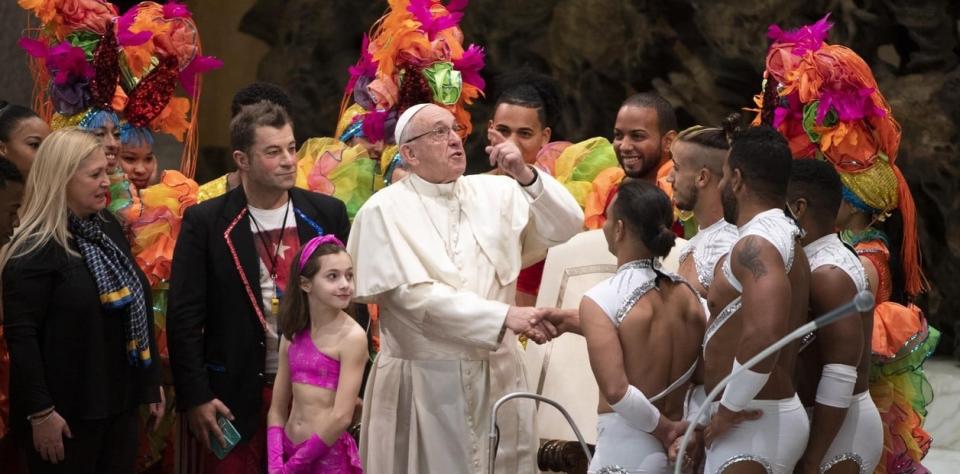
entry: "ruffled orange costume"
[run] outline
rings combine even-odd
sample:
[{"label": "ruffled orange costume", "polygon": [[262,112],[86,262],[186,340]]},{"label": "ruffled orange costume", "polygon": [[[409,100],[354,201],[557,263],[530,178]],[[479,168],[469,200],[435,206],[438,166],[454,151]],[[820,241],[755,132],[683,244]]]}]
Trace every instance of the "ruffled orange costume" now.
[{"label": "ruffled orange costume", "polygon": [[870,235],[869,231],[857,236],[845,232],[847,240],[863,239],[854,244],[858,255],[868,260],[878,273],[878,284],[872,341],[874,363],[871,367],[870,382],[871,395],[881,415],[884,427],[884,452],[875,472],[881,474],[928,472],[920,463],[932,444],[931,436],[922,427],[926,411],[925,407],[932,401],[932,390],[921,365],[933,352],[940,338],[940,332],[928,325],[920,309],[912,304],[903,305],[890,301],[892,283],[889,265],[889,251],[881,238],[863,238]]}]

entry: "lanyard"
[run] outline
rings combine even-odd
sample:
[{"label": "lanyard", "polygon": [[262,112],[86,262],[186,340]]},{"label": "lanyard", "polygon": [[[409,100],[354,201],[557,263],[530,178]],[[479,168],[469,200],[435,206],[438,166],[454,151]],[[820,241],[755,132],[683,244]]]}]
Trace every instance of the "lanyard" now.
[{"label": "lanyard", "polygon": [[270,245],[272,240],[266,234],[264,227],[260,225],[252,212],[249,213],[251,221],[256,229],[267,254],[267,258],[271,266],[270,270],[270,277],[274,285],[274,296],[271,302],[271,308],[273,315],[278,316],[281,291],[277,283],[278,276],[277,271],[280,249],[282,244],[290,209],[291,204],[288,198],[286,206],[279,236],[272,255],[270,252]]}]

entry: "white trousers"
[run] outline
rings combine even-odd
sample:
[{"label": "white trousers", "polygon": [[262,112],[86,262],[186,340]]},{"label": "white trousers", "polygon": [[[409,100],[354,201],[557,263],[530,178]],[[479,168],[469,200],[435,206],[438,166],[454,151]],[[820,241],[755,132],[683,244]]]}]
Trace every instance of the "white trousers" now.
[{"label": "white trousers", "polygon": [[872,473],[879,461],[883,446],[883,428],[879,413],[868,390],[858,395],[854,395],[854,399],[848,410],[841,428],[821,462],[821,472],[828,470],[836,464],[846,460],[854,460],[860,467],[860,472]]},{"label": "white trousers", "polygon": [[605,413],[598,415],[597,436],[597,442],[595,452],[588,469],[588,474],[603,474],[606,468],[611,472],[624,472],[632,474],[640,473],[649,474],[667,474],[673,471],[667,460],[667,456],[660,442],[650,434],[636,429],[629,425],[625,418],[616,413]]},{"label": "white trousers", "polygon": [[[740,423],[718,438],[706,452],[705,473],[710,474],[722,473],[725,469],[738,462],[752,461],[761,464],[770,474],[792,474],[795,466],[805,450],[809,434],[809,420],[799,399],[796,395],[792,398],[780,400],[753,400],[747,405],[746,410],[759,410],[764,412],[759,419]],[[711,407],[711,413],[715,413],[720,403],[715,401]]]}]

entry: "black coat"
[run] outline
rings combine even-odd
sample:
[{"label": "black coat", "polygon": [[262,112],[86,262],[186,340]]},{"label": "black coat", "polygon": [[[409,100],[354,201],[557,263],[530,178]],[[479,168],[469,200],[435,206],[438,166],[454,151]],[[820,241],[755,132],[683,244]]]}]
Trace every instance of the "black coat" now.
[{"label": "black coat", "polygon": [[[99,420],[130,410],[144,403],[159,401],[160,370],[161,363],[156,348],[150,287],[142,272],[136,270],[145,291],[152,364],[147,368],[132,367],[126,351],[125,315],[103,312],[94,278],[81,256],[72,256],[56,242],[51,241],[32,253],[10,260],[3,271],[3,300],[5,335],[11,358],[11,414],[15,423],[25,424],[27,415],[55,405],[58,412],[67,420]],[[112,214],[104,212],[103,230],[133,262],[129,245],[119,224]],[[79,253],[72,241],[71,248]]]},{"label": "black coat", "polygon": [[[179,410],[185,410],[217,398],[225,404],[236,418],[234,424],[244,439],[249,439],[256,427],[262,404],[266,347],[264,330],[257,312],[264,314],[260,284],[260,269],[243,188],[239,186],[226,194],[191,207],[185,213],[173,258],[167,319],[168,344]],[[294,188],[290,192],[301,245],[321,233],[332,233],[346,243],[350,225],[344,204],[335,198]]]}]

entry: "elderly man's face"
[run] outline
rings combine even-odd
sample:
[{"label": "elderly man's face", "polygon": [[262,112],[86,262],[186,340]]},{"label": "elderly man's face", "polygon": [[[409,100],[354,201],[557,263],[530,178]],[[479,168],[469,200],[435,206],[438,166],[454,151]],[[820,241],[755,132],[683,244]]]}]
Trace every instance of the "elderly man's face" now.
[{"label": "elderly man's face", "polygon": [[455,130],[456,124],[452,113],[438,106],[430,105],[418,112],[407,126],[406,136],[411,138],[401,145],[401,152],[411,171],[427,181],[434,183],[452,182],[464,173],[466,166],[466,158],[461,139]]}]

